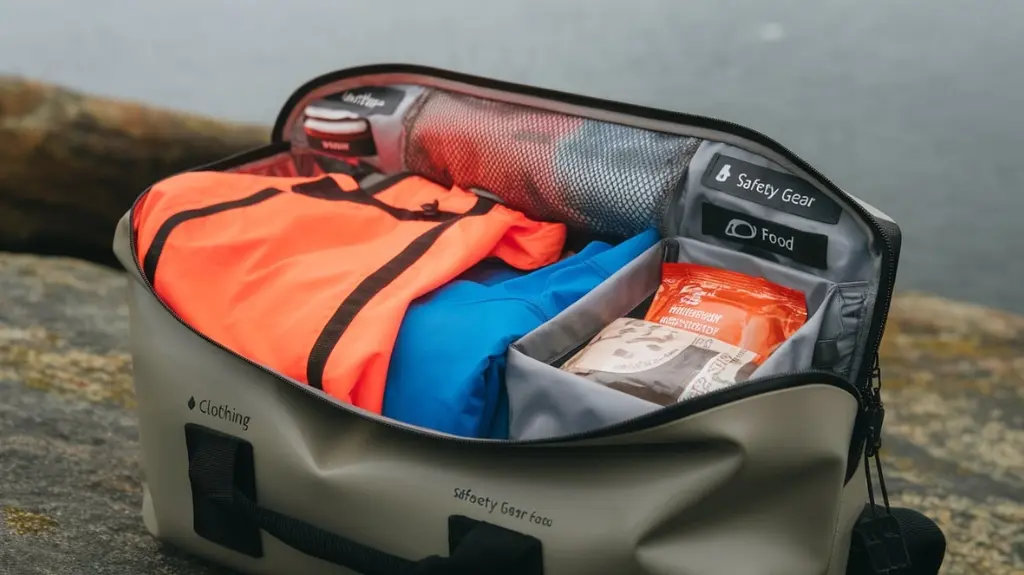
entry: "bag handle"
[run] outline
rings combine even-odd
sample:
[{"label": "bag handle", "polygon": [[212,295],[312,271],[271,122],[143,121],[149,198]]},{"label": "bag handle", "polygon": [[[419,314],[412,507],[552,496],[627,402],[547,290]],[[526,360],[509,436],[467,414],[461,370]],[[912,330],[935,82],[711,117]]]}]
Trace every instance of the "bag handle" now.
[{"label": "bag handle", "polygon": [[262,557],[262,546],[258,535],[261,530],[300,552],[366,575],[478,575],[482,573],[501,575],[543,575],[541,544],[536,538],[495,525],[461,516],[449,517],[449,556],[432,555],[418,560],[405,559],[359,543],[258,504],[254,499],[254,470],[252,466],[252,445],[245,441],[196,424],[186,424],[186,433],[189,455],[189,477],[192,487],[196,530],[199,535],[252,556]]}]

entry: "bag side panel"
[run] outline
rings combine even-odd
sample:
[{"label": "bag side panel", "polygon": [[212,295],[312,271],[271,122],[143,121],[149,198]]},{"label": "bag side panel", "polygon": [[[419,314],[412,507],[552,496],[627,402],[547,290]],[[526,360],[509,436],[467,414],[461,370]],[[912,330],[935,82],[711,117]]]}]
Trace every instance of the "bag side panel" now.
[{"label": "bag side panel", "polygon": [[843,490],[841,508],[836,530],[832,555],[832,560],[829,566],[828,575],[846,575],[849,558],[853,528],[863,509],[868,500],[865,475],[863,465],[858,465],[855,473]]},{"label": "bag side panel", "polygon": [[[756,563],[768,572],[815,575],[825,572],[831,553],[856,402],[850,394],[829,386],[811,386],[755,397],[649,431],[604,440],[540,447],[477,445],[431,439],[384,426],[343,410],[220,350],[178,323],[140,283],[133,281],[131,302],[133,350],[144,462],[155,534],[177,546],[248,573],[297,572],[323,574],[347,571],[301,555],[263,534],[264,558],[255,560],[195,536],[183,425],[193,422],[246,439],[254,445],[257,493],[261,504],[399,556],[413,558],[448,552],[445,528],[449,515],[464,514],[538,537],[543,541],[547,575],[579,575],[601,572],[629,575],[736,574]],[[218,417],[204,406],[222,406],[247,418],[245,424]]]}]

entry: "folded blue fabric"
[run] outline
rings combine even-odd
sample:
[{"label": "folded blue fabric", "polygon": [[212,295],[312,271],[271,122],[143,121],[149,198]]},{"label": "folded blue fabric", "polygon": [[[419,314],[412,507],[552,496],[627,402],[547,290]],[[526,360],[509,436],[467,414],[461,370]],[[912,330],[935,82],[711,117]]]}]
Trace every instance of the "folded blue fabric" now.
[{"label": "folded blue fabric", "polygon": [[653,228],[616,245],[593,241],[578,253],[549,266],[529,272],[516,270],[501,262],[484,261],[443,287],[416,300],[407,311],[397,337],[388,372],[382,415],[404,422],[460,436],[505,439],[508,434],[508,408],[504,382],[506,352],[509,345],[565,309],[622,267],[658,242],[660,237]]}]

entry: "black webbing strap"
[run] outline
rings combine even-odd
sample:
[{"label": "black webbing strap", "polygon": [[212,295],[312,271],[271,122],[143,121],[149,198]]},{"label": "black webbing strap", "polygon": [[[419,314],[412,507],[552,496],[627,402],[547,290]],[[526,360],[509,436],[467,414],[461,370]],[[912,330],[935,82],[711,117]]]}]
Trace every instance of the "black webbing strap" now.
[{"label": "black webbing strap", "polygon": [[[491,524],[457,516],[449,517],[450,555],[446,557],[436,555],[417,560],[401,558],[327,531],[305,522],[259,505],[238,488],[240,452],[247,442],[213,431],[197,432],[198,426],[191,425],[189,475],[195,496],[214,504],[224,513],[252,524],[289,546],[309,555],[367,575],[479,575],[484,573],[499,575],[543,575],[540,540]],[[456,531],[464,531],[454,537]]]}]

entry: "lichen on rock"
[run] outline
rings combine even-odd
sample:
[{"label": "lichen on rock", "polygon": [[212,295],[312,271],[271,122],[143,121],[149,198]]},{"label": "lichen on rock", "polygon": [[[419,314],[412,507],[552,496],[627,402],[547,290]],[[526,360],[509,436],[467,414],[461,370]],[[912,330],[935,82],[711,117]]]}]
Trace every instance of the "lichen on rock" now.
[{"label": "lichen on rock", "polygon": [[882,394],[887,406],[884,458],[889,464],[888,483],[898,502],[917,508],[939,522],[947,536],[948,548],[944,574],[1024,574],[1024,318],[1008,313],[921,294],[906,293],[894,300],[881,353],[884,386]]},{"label": "lichen on rock", "polygon": [[24,510],[10,506],[6,506],[1,509],[2,526],[16,535],[38,535],[46,533],[55,529],[58,525],[57,521],[45,515]]}]

